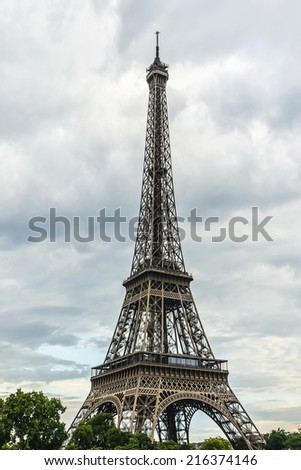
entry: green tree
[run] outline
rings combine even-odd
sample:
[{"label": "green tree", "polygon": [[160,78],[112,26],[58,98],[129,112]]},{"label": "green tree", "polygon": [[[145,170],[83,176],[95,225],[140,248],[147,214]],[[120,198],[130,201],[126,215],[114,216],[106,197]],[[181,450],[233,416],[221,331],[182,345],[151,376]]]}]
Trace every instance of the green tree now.
[{"label": "green tree", "polygon": [[69,449],[76,449],[80,450],[89,449],[111,449],[110,439],[115,437],[116,445],[123,443],[122,437],[117,438],[116,434],[122,433],[122,431],[116,429],[114,421],[114,415],[111,413],[100,413],[79,424],[73,433],[67,447]]},{"label": "green tree", "polygon": [[115,450],[126,449],[149,449],[153,447],[151,441],[147,435],[142,433],[133,434],[130,432],[126,432],[116,428],[114,421],[114,415],[111,413],[100,413],[78,425],[73,434],[68,445],[67,449],[78,449],[82,450],[87,449],[106,449]]},{"label": "green tree", "polygon": [[266,444],[265,449],[268,450],[280,450],[285,449],[285,443],[287,439],[287,437],[289,433],[287,432],[283,429],[278,428],[277,430],[272,430],[270,434],[265,435]]},{"label": "green tree", "polygon": [[[142,433],[133,434],[129,432],[125,433],[122,433],[127,435],[127,440],[122,444],[124,445],[115,445],[114,449],[117,450],[131,450],[152,449],[153,445],[150,439],[146,434]],[[108,435],[108,439],[109,441],[109,437]]]},{"label": "green tree", "polygon": [[0,450],[9,440],[9,436],[5,428],[4,421],[3,411],[4,401],[3,399],[0,399]]},{"label": "green tree", "polygon": [[93,433],[93,449],[107,449],[108,447],[107,437],[107,433],[111,428],[115,428],[114,417],[113,413],[100,413],[86,421],[91,425]]},{"label": "green tree", "polygon": [[16,393],[11,394],[1,405],[2,409],[1,417],[2,435],[4,430],[5,443],[2,443],[2,447],[10,448],[40,450],[47,450],[60,449],[67,436],[65,428],[65,424],[60,421],[61,415],[65,410],[59,399],[55,398],[50,399],[41,392],[24,392],[19,388]]},{"label": "green tree", "polygon": [[153,448],[153,444],[151,440],[147,434],[143,433],[137,433],[136,435],[135,433],[135,438],[138,442],[138,449],[151,449]]},{"label": "green tree", "polygon": [[157,442],[155,442],[154,449],[157,450],[179,450],[182,448],[181,445],[171,440],[167,441]]},{"label": "green tree", "polygon": [[286,449],[297,450],[301,450],[301,432],[299,429],[298,432],[291,433],[287,435],[286,439],[284,442],[284,448]]},{"label": "green tree", "polygon": [[123,448],[129,444],[130,439],[132,435],[133,434],[129,432],[125,432],[115,427],[111,427],[106,433],[106,437],[107,449],[110,449]]},{"label": "green tree", "polygon": [[201,444],[200,448],[204,450],[231,450],[233,449],[231,445],[228,440],[222,437],[212,437],[214,438],[209,438],[204,440]]},{"label": "green tree", "polygon": [[67,448],[69,450],[73,450],[71,449],[78,450],[83,450],[92,449],[94,445],[94,439],[93,430],[91,424],[90,424],[86,422],[81,422],[77,427],[73,433]]}]

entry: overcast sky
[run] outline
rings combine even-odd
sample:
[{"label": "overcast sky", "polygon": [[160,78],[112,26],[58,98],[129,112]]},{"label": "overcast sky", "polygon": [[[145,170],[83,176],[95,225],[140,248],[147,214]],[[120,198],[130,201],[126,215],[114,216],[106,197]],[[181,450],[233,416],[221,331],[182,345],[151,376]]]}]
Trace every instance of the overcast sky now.
[{"label": "overcast sky", "polygon": [[[103,207],[110,217],[118,207],[127,220],[138,215],[148,95],[145,71],[155,56],[155,30],[161,31],[160,57],[169,65],[168,99],[175,192],[179,216],[187,218],[193,208],[199,216],[220,218],[214,232],[206,232],[200,223],[197,234],[203,236],[202,243],[192,240],[188,230],[182,244],[187,270],[193,274],[192,291],[207,335],[216,357],[229,360],[230,385],[260,430],[265,433],[280,427],[294,432],[301,423],[301,353],[300,273],[301,251],[300,231],[301,79],[300,0],[214,0],[85,0],[11,0],[0,4],[0,208],[0,345],[0,396],[5,397],[20,387],[24,390],[40,390],[60,398],[67,409],[64,419],[69,425],[90,389],[90,367],[102,363],[118,317],[125,292],[121,282],[129,275],[134,245],[128,236],[128,226],[123,224],[121,230],[127,242],[100,240],[97,231],[94,242],[80,243],[71,235],[71,242],[65,242],[63,232],[58,230],[56,242],[50,242],[48,229],[46,240],[38,243],[28,242],[28,236],[39,236],[28,228],[31,217],[46,217],[44,228],[48,228],[50,208],[56,208],[56,214],[67,218],[80,217],[81,235],[85,235],[88,217],[97,217]],[[209,419],[205,420],[199,411],[192,422],[193,441],[221,433]],[[259,222],[267,216],[273,216],[265,227],[273,241],[267,241],[260,233],[256,242],[252,240],[252,207],[258,207]],[[249,224],[236,224],[237,236],[248,234],[248,240],[239,243],[229,239],[228,222],[234,217],[244,217]],[[221,227],[228,228],[224,242],[211,242]]]}]

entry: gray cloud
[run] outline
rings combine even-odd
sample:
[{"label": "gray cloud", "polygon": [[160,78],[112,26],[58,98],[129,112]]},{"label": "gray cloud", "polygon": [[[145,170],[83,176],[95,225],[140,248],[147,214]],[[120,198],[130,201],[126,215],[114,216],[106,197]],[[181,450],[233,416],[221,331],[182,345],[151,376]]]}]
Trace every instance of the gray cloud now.
[{"label": "gray cloud", "polygon": [[20,320],[17,315],[13,315],[13,323],[9,325],[9,319],[2,315],[2,320],[4,324],[1,330],[1,339],[16,344],[23,344],[33,349],[45,343],[52,344],[64,344],[67,346],[76,344],[77,338],[70,335],[63,335],[59,332],[53,326],[46,324],[41,321],[32,321],[28,322]]},{"label": "gray cloud", "polygon": [[0,370],[3,382],[9,382],[14,383],[17,387],[21,384],[28,382],[32,385],[35,382],[43,384],[55,381],[60,381],[70,379],[78,379],[82,377],[87,377],[89,369],[87,365],[68,360],[34,352],[27,348],[21,350],[15,345],[1,342],[1,347],[2,351],[1,355],[3,359]]}]

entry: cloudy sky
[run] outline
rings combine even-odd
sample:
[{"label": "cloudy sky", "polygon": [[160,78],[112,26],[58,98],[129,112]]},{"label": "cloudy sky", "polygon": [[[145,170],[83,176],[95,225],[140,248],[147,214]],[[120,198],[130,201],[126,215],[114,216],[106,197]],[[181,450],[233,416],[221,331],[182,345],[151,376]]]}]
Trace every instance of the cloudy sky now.
[{"label": "cloudy sky", "polygon": [[[0,396],[5,397],[20,387],[24,390],[42,390],[50,396],[60,397],[67,409],[65,420],[70,423],[90,389],[90,367],[102,363],[119,314],[124,294],[122,282],[129,274],[134,246],[125,223],[121,228],[126,241],[103,242],[96,231],[94,242],[80,243],[73,236],[73,217],[79,217],[82,237],[86,234],[88,217],[96,219],[102,208],[111,217],[117,208],[128,220],[138,214],[148,95],[145,70],[154,59],[155,31],[161,31],[160,57],[169,65],[168,100],[175,190],[179,216],[187,218],[193,208],[199,216],[220,218],[214,232],[205,232],[202,224],[198,224],[198,235],[204,237],[202,242],[192,241],[187,223],[183,249],[187,269],[194,277],[192,289],[204,327],[216,357],[229,360],[230,384],[260,430],[266,432],[279,427],[294,432],[301,423],[301,373],[300,252],[301,60],[300,0],[215,0],[148,0],[12,0],[0,3],[0,208],[0,345]],[[56,241],[49,241],[50,208],[71,221],[71,241],[65,242],[63,230],[57,230]],[[192,422],[193,440],[220,434],[219,430],[199,412]],[[257,241],[252,240],[252,207],[258,207],[259,222],[267,216],[273,216],[265,227],[273,241],[267,241],[260,233]],[[47,236],[43,242],[30,242],[27,238],[39,236],[27,226],[32,217],[44,217]],[[236,226],[236,235],[248,234],[247,240],[238,244],[229,237],[229,221],[234,217],[244,217],[249,223]],[[224,242],[211,242],[222,227],[228,229]]]}]

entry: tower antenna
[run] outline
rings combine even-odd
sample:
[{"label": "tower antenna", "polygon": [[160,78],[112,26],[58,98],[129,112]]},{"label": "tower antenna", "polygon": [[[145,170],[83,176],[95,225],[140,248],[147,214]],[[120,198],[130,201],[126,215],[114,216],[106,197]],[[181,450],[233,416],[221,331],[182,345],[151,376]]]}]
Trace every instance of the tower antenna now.
[{"label": "tower antenna", "polygon": [[160,32],[156,31],[155,35],[156,33],[156,58],[160,59],[159,58],[159,36]]}]

